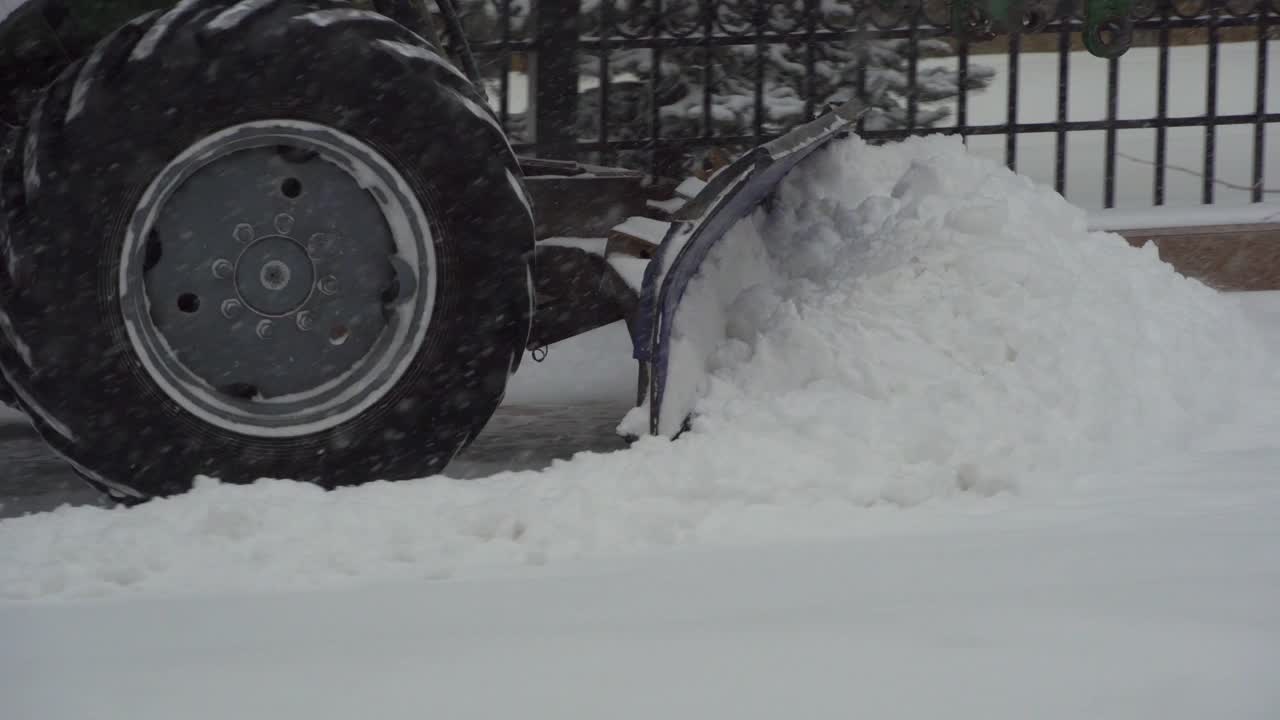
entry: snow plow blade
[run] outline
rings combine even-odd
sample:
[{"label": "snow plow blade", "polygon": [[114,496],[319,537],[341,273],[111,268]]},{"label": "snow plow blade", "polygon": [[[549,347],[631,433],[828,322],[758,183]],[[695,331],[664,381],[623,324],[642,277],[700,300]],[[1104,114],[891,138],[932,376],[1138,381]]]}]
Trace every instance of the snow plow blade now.
[{"label": "snow plow blade", "polygon": [[[834,138],[848,131],[868,107],[853,99],[822,116],[744,154],[713,177],[701,191],[673,215],[671,225],[646,270],[632,340],[642,370],[636,408],[622,424],[623,434],[641,435],[640,424],[647,419],[647,434],[674,437],[687,428],[696,399],[697,389],[708,372],[706,364],[718,338],[706,336],[705,323],[681,322],[682,301],[692,280],[699,275],[708,256],[734,225],[761,206],[791,169]],[[679,351],[673,351],[673,342],[680,341]]]}]

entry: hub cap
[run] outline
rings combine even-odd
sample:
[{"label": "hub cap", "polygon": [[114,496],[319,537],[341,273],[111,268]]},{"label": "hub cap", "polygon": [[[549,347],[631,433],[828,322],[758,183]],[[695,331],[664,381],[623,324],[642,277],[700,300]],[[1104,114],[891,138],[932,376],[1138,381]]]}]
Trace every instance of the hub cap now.
[{"label": "hub cap", "polygon": [[126,332],[145,369],[169,397],[206,422],[247,435],[285,437],[322,431],[351,419],[383,398],[404,373],[422,345],[430,323],[436,287],[436,263],[427,216],[405,180],[385,158],[355,138],[318,124],[279,120],[240,125],[210,136],[181,154],[156,177],[133,214],[122,249],[119,285]]}]

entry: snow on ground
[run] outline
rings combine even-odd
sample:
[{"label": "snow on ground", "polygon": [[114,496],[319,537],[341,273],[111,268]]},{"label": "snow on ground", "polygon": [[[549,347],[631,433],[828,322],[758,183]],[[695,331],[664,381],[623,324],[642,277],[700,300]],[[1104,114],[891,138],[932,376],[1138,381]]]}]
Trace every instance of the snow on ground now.
[{"label": "snow on ground", "polygon": [[1264,348],[1232,297],[1215,293],[1113,235],[1086,233],[1084,213],[995,163],[966,153],[957,140],[936,138],[876,149],[854,138],[831,148],[788,180],[773,218],[737,228],[738,237],[769,237],[767,246],[786,253],[777,265],[779,281],[745,295],[731,321],[734,334],[693,431],[674,443],[649,437],[623,452],[581,455],[542,472],[503,472],[481,480],[379,483],[333,492],[273,480],[245,488],[206,484],[187,495],[125,511],[79,507],[0,522],[0,596],[18,600],[295,590],[490,572],[497,568],[654,551],[675,546],[714,546],[843,537],[874,527],[880,506],[936,508],[922,513],[1088,499],[1097,491],[1079,485],[1079,472],[1124,465],[1188,447],[1204,432],[1235,420],[1246,400],[1276,398]]},{"label": "snow on ground", "polygon": [[[235,592],[82,604],[0,605],[0,690],[6,717],[18,720],[216,720],[269,717],[278,720],[342,720],[372,714],[383,720],[419,720],[423,717],[653,720],[662,718],[893,718],[903,720],[1078,720],[1082,718],[1125,720],[1273,720],[1280,706],[1273,670],[1280,664],[1280,489],[1273,477],[1280,460],[1280,423],[1270,422],[1129,468],[1088,474],[1089,495],[1033,501],[993,499],[912,508],[871,507],[827,530],[843,539],[560,563],[462,580],[419,577],[322,593],[280,592],[292,578],[263,586],[273,594],[246,597]],[[1280,347],[1280,297],[1255,306]],[[219,571],[187,556],[191,574]],[[371,509],[349,497],[350,514]],[[331,530],[352,539],[327,515]]]},{"label": "snow on ground", "polygon": [[1280,663],[1280,572],[1276,564],[1280,503],[1272,477],[1280,459],[1273,427],[1264,450],[1161,459],[1142,471],[1094,477],[1100,487],[1148,487],[1150,494],[1119,492],[1087,502],[1012,508],[995,504],[940,511],[868,510],[840,541],[590,562],[466,582],[413,581],[325,593],[145,599],[124,603],[0,608],[0,696],[12,720],[224,720],[228,718],[420,720],[424,717],[583,720],[858,718],[909,720],[1205,720],[1274,720],[1280,705],[1274,670]]},{"label": "snow on ground", "polygon": [[1206,205],[1190,207],[1131,209],[1116,208],[1104,210],[1096,210],[1089,213],[1089,229],[1119,231],[1129,229],[1143,229],[1227,225],[1243,223],[1280,223],[1280,200],[1273,202],[1263,202],[1246,206],[1218,205]]}]

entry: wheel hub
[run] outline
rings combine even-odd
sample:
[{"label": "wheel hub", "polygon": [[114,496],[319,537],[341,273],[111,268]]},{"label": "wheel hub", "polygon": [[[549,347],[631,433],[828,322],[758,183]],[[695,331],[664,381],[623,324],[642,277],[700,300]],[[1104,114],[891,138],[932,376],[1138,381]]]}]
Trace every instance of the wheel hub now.
[{"label": "wheel hub", "polygon": [[376,401],[405,370],[425,336],[434,299],[434,255],[426,215],[406,182],[387,161],[354,138],[321,126],[268,121],[232,128],[195,145],[159,174],[134,213],[122,256],[120,279],[126,329],[145,367],[167,394],[204,419],[229,429],[263,435],[288,435],[338,423]]},{"label": "wheel hub", "polygon": [[314,285],[315,268],[305,249],[291,239],[283,236],[275,235],[257,240],[243,250],[235,264],[235,283],[238,296],[248,308],[264,316],[277,317],[288,315],[302,308],[310,296]]}]

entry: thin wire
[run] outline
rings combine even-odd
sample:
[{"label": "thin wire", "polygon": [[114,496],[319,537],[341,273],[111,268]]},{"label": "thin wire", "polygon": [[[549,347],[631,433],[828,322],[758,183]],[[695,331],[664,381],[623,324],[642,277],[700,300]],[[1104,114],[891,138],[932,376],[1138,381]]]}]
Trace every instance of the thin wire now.
[{"label": "thin wire", "polygon": [[[1258,191],[1264,194],[1280,194],[1280,189],[1270,189],[1253,184],[1245,185],[1230,182],[1214,177],[1213,183],[1229,189],[1248,192]],[[1167,170],[1173,170],[1204,179],[1205,174],[1183,166],[1171,164],[1166,162],[1164,166]],[[1116,150],[1115,156],[1142,164],[1155,167],[1157,163]]]}]

